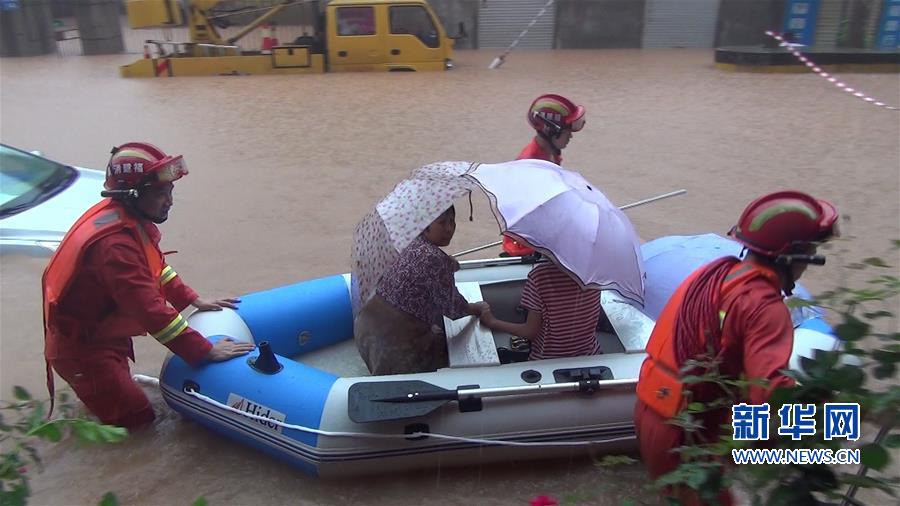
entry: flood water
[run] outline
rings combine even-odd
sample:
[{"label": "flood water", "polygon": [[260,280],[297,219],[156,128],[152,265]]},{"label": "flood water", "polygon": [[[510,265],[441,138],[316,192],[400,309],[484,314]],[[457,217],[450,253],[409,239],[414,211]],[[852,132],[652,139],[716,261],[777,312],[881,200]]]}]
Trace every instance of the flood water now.
[{"label": "flood water", "polygon": [[[803,281],[814,293],[863,276],[848,276],[838,265],[877,255],[900,264],[888,241],[900,238],[900,114],[862,102],[812,74],[741,74],[715,70],[711,50],[515,51],[499,70],[487,70],[495,51],[457,52],[458,69],[445,73],[341,74],[124,80],[116,69],[136,56],[7,58],[0,61],[0,137],[5,144],[43,151],[46,156],[75,165],[104,168],[111,146],[133,140],[148,141],[185,156],[191,174],[177,185],[175,205],[163,229],[163,248],[180,252],[168,261],[204,298],[241,294],[304,279],[349,271],[351,238],[357,221],[410,170],[436,160],[502,161],[514,158],[531,136],[524,114],[531,100],[543,92],[562,93],[587,107],[587,125],[564,152],[564,165],[581,172],[620,205],[680,188],[688,194],[627,211],[642,238],[708,232],[726,233],[750,199],[775,189],[796,188],[833,201],[851,218],[842,227],[852,239],[840,242],[825,268],[811,268]],[[183,420],[151,393],[161,420],[156,425],[115,446],[83,448],[68,442],[45,449],[45,471],[32,470],[33,504],[95,504],[106,491],[115,491],[124,504],[188,504],[201,495],[212,504],[395,505],[525,504],[533,495],[577,493],[584,504],[616,504],[625,496],[648,497],[641,467],[599,470],[586,458],[422,471],[396,476],[322,482]],[[0,262],[0,397],[9,398],[13,384],[44,393],[39,276],[46,260],[12,256]],[[457,251],[496,240],[498,231],[485,201],[476,199],[473,223],[459,211],[457,234],[449,250]],[[896,74],[852,74],[843,76],[852,87],[893,105],[900,103],[900,81]],[[157,376],[166,350],[148,338],[137,339],[135,372]]]}]

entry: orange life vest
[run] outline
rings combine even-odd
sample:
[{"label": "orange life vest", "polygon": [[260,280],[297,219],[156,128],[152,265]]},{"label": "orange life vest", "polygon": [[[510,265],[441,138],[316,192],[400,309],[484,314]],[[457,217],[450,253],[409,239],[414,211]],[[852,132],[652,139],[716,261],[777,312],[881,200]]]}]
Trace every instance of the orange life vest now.
[{"label": "orange life vest", "polygon": [[[646,349],[647,357],[642,365],[637,386],[637,395],[640,400],[663,417],[672,418],[684,407],[685,399],[681,373],[676,358],[674,342],[675,321],[689,285],[706,267],[701,267],[690,275],[677,289],[661,313],[652,332]],[[775,272],[745,261],[734,264],[721,287],[722,302],[719,312],[720,325],[724,325],[728,310],[741,294],[748,281],[758,277],[764,278],[773,285],[773,289],[780,290],[780,282]],[[732,339],[724,331],[721,336],[721,349]],[[705,344],[705,335],[701,329],[701,343]]]},{"label": "orange life vest", "polygon": [[502,239],[502,248],[509,256],[513,256],[515,257],[528,255],[534,253],[534,249],[522,245],[512,238],[508,236],[504,235]]},{"label": "orange life vest", "polygon": [[[141,224],[124,209],[122,205],[110,199],[105,199],[92,207],[80,217],[66,235],[45,269],[42,280],[45,338],[51,355],[57,345],[57,339],[63,336],[56,328],[66,316],[59,314],[59,304],[66,294],[75,278],[86,251],[96,241],[110,234],[130,228],[140,238],[150,272],[159,280],[163,267],[163,258],[157,246],[152,242]],[[129,336],[143,334],[145,330],[123,314],[114,313],[99,323],[96,334],[104,336]]]}]

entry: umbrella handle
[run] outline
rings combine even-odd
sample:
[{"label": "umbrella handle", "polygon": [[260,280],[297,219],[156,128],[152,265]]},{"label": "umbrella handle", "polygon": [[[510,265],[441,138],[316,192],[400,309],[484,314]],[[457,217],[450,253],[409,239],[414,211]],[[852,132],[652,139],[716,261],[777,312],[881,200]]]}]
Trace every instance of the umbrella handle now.
[{"label": "umbrella handle", "polygon": [[[670,192],[624,205],[619,208],[621,210],[625,210],[671,197],[681,195],[686,193],[686,189],[681,189]],[[502,244],[502,241],[498,241],[466,250],[450,255],[453,257],[458,257],[493,247]]]}]

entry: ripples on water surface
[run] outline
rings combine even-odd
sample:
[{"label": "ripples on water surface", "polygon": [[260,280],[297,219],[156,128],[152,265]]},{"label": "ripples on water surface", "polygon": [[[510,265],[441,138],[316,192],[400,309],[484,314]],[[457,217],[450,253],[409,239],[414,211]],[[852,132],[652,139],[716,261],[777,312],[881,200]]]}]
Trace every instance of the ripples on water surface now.
[{"label": "ripples on water surface", "polygon": [[[644,240],[673,233],[726,232],[747,202],[763,192],[791,186],[835,201],[852,219],[844,229],[857,238],[840,244],[845,261],[880,255],[900,263],[895,253],[887,253],[888,240],[900,237],[900,115],[865,104],[811,74],[774,75],[727,73],[713,69],[711,51],[687,50],[655,50],[515,52],[498,71],[486,70],[496,52],[458,52],[459,67],[450,73],[342,74],[125,80],[117,77],[117,66],[136,56],[2,59],[0,85],[2,141],[74,164],[103,168],[112,144],[144,139],[185,156],[192,174],[178,184],[172,218],[164,227],[164,247],[181,251],[170,262],[203,295],[216,296],[243,293],[312,277],[348,271],[351,236],[358,219],[414,167],[437,160],[501,161],[513,158],[530,138],[524,112],[532,99],[543,91],[563,94],[588,107],[587,126],[565,151],[565,166],[581,171],[620,205],[682,187],[688,195],[627,211]],[[324,482],[309,478],[275,461],[181,420],[153,396],[163,415],[159,424],[119,446],[83,449],[69,443],[47,449],[46,472],[33,476],[34,504],[94,504],[111,489],[127,504],[188,504],[202,494],[213,504],[522,504],[538,493],[584,492],[584,503],[617,504],[617,497],[638,492],[645,481],[640,467],[598,471],[585,458],[420,472],[387,478]],[[39,279],[43,261],[14,257],[2,259],[1,393],[8,397],[12,384],[23,384],[35,393],[43,390]],[[476,199],[474,223],[460,213],[453,252],[495,240],[498,232],[485,201]],[[850,85],[886,102],[900,103],[897,74],[854,74],[844,76]],[[157,375],[165,350],[148,339],[138,340],[136,372]],[[815,292],[842,282],[837,260],[822,269],[811,269],[806,284]]]}]

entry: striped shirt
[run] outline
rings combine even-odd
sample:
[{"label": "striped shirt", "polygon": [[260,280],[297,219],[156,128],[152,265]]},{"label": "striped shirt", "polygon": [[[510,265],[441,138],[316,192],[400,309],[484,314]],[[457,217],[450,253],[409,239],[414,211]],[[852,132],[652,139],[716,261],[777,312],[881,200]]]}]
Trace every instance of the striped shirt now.
[{"label": "striped shirt", "polygon": [[525,309],[542,313],[542,324],[538,336],[532,340],[529,359],[534,360],[548,358],[591,355],[601,353],[595,332],[601,312],[600,291],[591,289],[584,290],[567,274],[550,262],[537,264],[530,272],[522,293],[521,304]]}]

